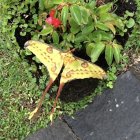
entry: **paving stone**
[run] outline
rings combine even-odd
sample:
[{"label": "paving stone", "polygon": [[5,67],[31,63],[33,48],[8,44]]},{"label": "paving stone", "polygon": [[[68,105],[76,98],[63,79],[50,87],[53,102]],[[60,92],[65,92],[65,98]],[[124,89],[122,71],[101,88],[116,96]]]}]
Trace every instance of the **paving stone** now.
[{"label": "paving stone", "polygon": [[106,90],[101,96],[96,97],[92,103],[85,109],[76,113],[75,118],[76,119],[73,119],[69,117],[65,117],[65,119],[68,124],[72,129],[77,136],[82,140],[140,140],[140,81],[138,77],[137,79],[137,74],[133,71],[129,71],[119,76],[115,84],[113,89]]},{"label": "paving stone", "polygon": [[[136,78],[140,80],[140,62],[134,65],[133,65],[133,67],[130,68],[130,71],[136,76]],[[139,58],[140,59],[140,58]],[[140,61],[140,60],[139,61]]]},{"label": "paving stone", "polygon": [[77,138],[71,130],[66,123],[61,120],[59,120],[55,121],[51,126],[49,126],[46,128],[40,130],[35,133],[34,134],[27,137],[26,140],[77,140]]}]

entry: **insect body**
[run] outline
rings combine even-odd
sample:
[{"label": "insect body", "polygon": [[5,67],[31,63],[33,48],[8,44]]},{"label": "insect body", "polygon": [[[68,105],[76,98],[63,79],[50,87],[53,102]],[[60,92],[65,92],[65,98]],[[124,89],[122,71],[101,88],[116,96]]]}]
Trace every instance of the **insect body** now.
[{"label": "insect body", "polygon": [[77,79],[91,78],[95,78],[102,79],[106,77],[106,74],[104,70],[98,66],[87,61],[74,56],[71,51],[67,52],[63,52],[59,50],[58,50],[51,46],[47,44],[37,41],[30,40],[25,43],[25,47],[30,50],[33,54],[35,54],[38,59],[47,67],[50,76],[50,80],[49,83],[46,87],[45,91],[44,91],[42,96],[39,101],[37,106],[34,111],[30,113],[29,119],[31,119],[37,112],[41,106],[46,94],[50,88],[52,84],[55,80],[60,72],[64,64],[64,68],[62,73],[61,74],[60,84],[58,90],[57,94],[52,111],[51,112],[53,115],[55,109],[58,98],[65,83],[72,80]]}]

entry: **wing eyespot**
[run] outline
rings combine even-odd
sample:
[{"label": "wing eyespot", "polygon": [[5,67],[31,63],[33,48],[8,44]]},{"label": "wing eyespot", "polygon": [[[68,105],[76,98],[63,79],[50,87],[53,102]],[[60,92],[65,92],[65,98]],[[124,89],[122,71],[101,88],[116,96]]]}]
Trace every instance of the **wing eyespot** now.
[{"label": "wing eyespot", "polygon": [[53,66],[51,69],[52,72],[55,72],[57,68],[55,62]]},{"label": "wing eyespot", "polygon": [[49,47],[46,49],[48,53],[53,53],[53,48],[51,47]]},{"label": "wing eyespot", "polygon": [[84,68],[87,68],[88,67],[88,63],[87,62],[83,62],[82,64],[81,62],[81,66]]}]

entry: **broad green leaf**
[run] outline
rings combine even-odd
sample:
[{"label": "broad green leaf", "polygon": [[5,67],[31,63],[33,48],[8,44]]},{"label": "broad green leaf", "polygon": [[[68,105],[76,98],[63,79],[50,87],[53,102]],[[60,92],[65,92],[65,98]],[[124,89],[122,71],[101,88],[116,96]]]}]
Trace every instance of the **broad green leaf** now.
[{"label": "broad green leaf", "polygon": [[96,7],[96,1],[92,1],[87,5],[91,6],[89,7],[93,9]]},{"label": "broad green leaf", "polygon": [[74,3],[78,2],[76,1],[78,0],[65,0],[65,2]]},{"label": "broad green leaf", "polygon": [[116,25],[120,30],[124,30],[124,24],[122,20],[118,18],[119,19],[114,20],[114,25]]},{"label": "broad green leaf", "polygon": [[111,41],[113,38],[114,37],[112,33],[108,33],[104,31],[100,30],[97,30],[93,32],[91,36],[89,33],[89,35],[91,39],[91,41],[98,42],[103,40],[106,41]]},{"label": "broad green leaf", "polygon": [[111,3],[107,3],[109,4],[102,5],[97,8],[97,14],[101,14],[99,15],[106,13],[110,11],[113,4]]},{"label": "broad green leaf", "polygon": [[120,61],[120,53],[122,46],[115,43],[113,43],[113,52],[116,63],[119,63]]},{"label": "broad green leaf", "polygon": [[105,44],[101,42],[99,42],[95,44],[95,48],[94,46],[91,52],[91,56],[89,57],[91,57],[91,61],[94,62],[96,62],[98,59],[100,55],[103,51],[105,47]]},{"label": "broad green leaf", "polygon": [[91,56],[91,52],[93,48],[94,46],[95,48],[95,43],[89,43],[86,47],[86,54],[90,57]]},{"label": "broad green leaf", "polygon": [[88,19],[89,15],[88,11],[85,7],[81,6],[80,7],[82,18],[82,22],[83,24],[87,24],[88,23]]},{"label": "broad green leaf", "polygon": [[105,58],[107,62],[108,65],[111,65],[112,64],[113,56],[113,48],[111,44],[107,44],[105,50]]},{"label": "broad green leaf", "polygon": [[126,10],[125,13],[127,16],[132,17],[134,16],[134,13],[132,12],[128,12],[130,11]]},{"label": "broad green leaf", "polygon": [[107,21],[111,21],[115,19],[113,15],[114,14],[108,13],[104,13],[100,15],[100,21],[104,22]]},{"label": "broad green leaf", "polygon": [[133,18],[130,18],[127,22],[126,26],[129,28],[132,28],[135,24],[135,22]]},{"label": "broad green leaf", "polygon": [[71,33],[67,35],[67,41],[70,42],[74,42],[75,37],[74,34]]},{"label": "broad green leaf", "polygon": [[26,34],[26,32],[24,31],[22,32],[20,32],[21,37],[22,36],[25,36]]},{"label": "broad green leaf", "polygon": [[35,60],[35,62],[40,63],[41,63],[39,59],[35,56],[31,59]]},{"label": "broad green leaf", "polygon": [[96,27],[100,29],[105,31],[109,31],[109,29],[104,23],[98,22],[96,23]]},{"label": "broad green leaf", "polygon": [[44,3],[44,7],[47,9],[51,8],[55,5],[52,3],[52,0],[45,0]]},{"label": "broad green leaf", "polygon": [[59,36],[57,32],[55,31],[53,31],[52,36],[53,42],[57,44],[59,43]]},{"label": "broad green leaf", "polygon": [[80,27],[79,26],[77,27],[71,27],[70,29],[71,33],[75,34],[79,32],[80,31]]},{"label": "broad green leaf", "polygon": [[64,26],[66,26],[66,25],[68,18],[68,13],[69,11],[68,6],[64,6],[61,12],[61,20]]},{"label": "broad green leaf", "polygon": [[90,25],[85,26],[82,30],[82,34],[86,34],[84,35],[91,33],[94,29],[94,25],[92,24]]},{"label": "broad green leaf", "polygon": [[101,40],[109,41],[113,39],[113,37],[114,37],[112,33],[108,33],[104,31],[100,30],[96,30],[98,31],[94,31],[94,34],[98,37],[102,36],[101,37]]},{"label": "broad green leaf", "polygon": [[81,25],[82,23],[82,17],[81,12],[79,6],[75,5],[73,5],[70,7],[70,11],[73,18],[78,25]]},{"label": "broad green leaf", "polygon": [[73,48],[73,45],[70,43],[66,42],[66,47],[65,45],[66,50],[69,50],[69,48]]},{"label": "broad green leaf", "polygon": [[98,31],[94,31],[93,33],[89,34],[89,36],[90,40],[98,43],[99,42],[102,40],[102,34],[98,33]]},{"label": "broad green leaf", "polygon": [[71,27],[77,28],[79,26],[72,17],[71,19],[70,17],[69,23]]},{"label": "broad green leaf", "polygon": [[52,3],[55,4],[60,4],[64,2],[64,0],[52,0]]},{"label": "broad green leaf", "polygon": [[50,26],[42,30],[39,34],[40,35],[44,35],[42,36],[47,35],[53,32],[53,28]]},{"label": "broad green leaf", "polygon": [[80,32],[79,34],[77,34],[75,38],[75,42],[82,42],[86,40],[86,39],[85,35],[81,34]]},{"label": "broad green leaf", "polygon": [[39,0],[39,9],[43,11],[45,7],[44,6],[44,0]]},{"label": "broad green leaf", "polygon": [[116,34],[116,30],[114,26],[111,22],[108,22],[104,24],[112,31],[114,35]]},{"label": "broad green leaf", "polygon": [[28,55],[32,55],[31,51],[30,51],[27,49],[26,48],[25,54]]}]

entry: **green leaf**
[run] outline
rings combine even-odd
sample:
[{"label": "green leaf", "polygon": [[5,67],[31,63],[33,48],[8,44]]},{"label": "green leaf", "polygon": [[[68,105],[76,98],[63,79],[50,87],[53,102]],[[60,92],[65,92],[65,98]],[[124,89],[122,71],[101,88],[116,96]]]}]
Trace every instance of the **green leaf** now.
[{"label": "green leaf", "polygon": [[105,31],[109,31],[109,29],[104,23],[98,22],[96,23],[96,27],[100,29]]},{"label": "green leaf", "polygon": [[108,33],[104,31],[98,30],[94,32],[95,36],[96,34],[98,38],[99,35],[101,35],[101,40],[110,41],[112,40],[114,36],[113,35],[112,33]]},{"label": "green leaf", "polygon": [[71,33],[75,34],[79,32],[80,31],[80,27],[79,26],[77,27],[71,27],[70,29]]},{"label": "green leaf", "polygon": [[32,54],[31,51],[30,52],[27,48],[26,50],[25,53],[27,55],[31,55]]},{"label": "green leaf", "polygon": [[45,0],[44,3],[44,7],[47,9],[49,9],[53,7],[54,5],[52,2],[52,0]]},{"label": "green leaf", "polygon": [[43,35],[44,36],[49,34],[53,32],[53,28],[50,26],[42,30],[39,34],[39,35]]},{"label": "green leaf", "polygon": [[64,26],[66,26],[66,25],[68,18],[68,13],[69,11],[68,6],[64,6],[61,12],[61,20]]},{"label": "green leaf", "polygon": [[125,13],[127,16],[132,17],[134,16],[134,13],[132,12],[128,12],[130,11],[126,10]]},{"label": "green leaf", "polygon": [[67,35],[67,41],[70,42],[74,42],[75,37],[74,34],[71,33]]},{"label": "green leaf", "polygon": [[100,21],[104,22],[107,21],[111,21],[115,20],[115,18],[113,14],[109,13],[104,13],[100,15]]},{"label": "green leaf", "polygon": [[75,42],[82,42],[86,40],[86,39],[85,35],[81,34],[80,32],[79,34],[77,34],[75,38]]},{"label": "green leaf", "polygon": [[55,4],[60,4],[64,2],[64,0],[52,0],[52,3]]},{"label": "green leaf", "polygon": [[99,32],[98,34],[98,31],[94,31],[94,32],[88,35],[91,41],[93,41],[97,43],[101,41],[102,40],[102,36]]},{"label": "green leaf", "polygon": [[65,0],[65,2],[74,3],[78,2],[76,1],[78,0]]},{"label": "green leaf", "polygon": [[45,7],[44,6],[44,0],[39,0],[39,8],[42,12],[43,11]]},{"label": "green leaf", "polygon": [[53,41],[54,43],[59,44],[59,36],[57,32],[55,31],[53,31],[52,36]]},{"label": "green leaf", "polygon": [[95,47],[95,43],[89,43],[86,47],[86,52],[89,57],[91,56],[91,52],[94,47]]},{"label": "green leaf", "polygon": [[71,17],[69,21],[70,26],[73,27],[77,28],[79,26],[72,17]]},{"label": "green leaf", "polygon": [[120,30],[124,30],[124,24],[122,20],[118,18],[119,19],[114,20],[114,25],[116,25]]},{"label": "green leaf", "polygon": [[105,44],[101,42],[97,42],[99,43],[96,43],[91,52],[91,56],[89,57],[91,57],[91,61],[94,62],[96,62],[98,59],[100,55],[104,49],[105,48]]},{"label": "green leaf", "polygon": [[129,28],[132,28],[135,24],[135,22],[133,18],[130,18],[127,22],[126,26]]},{"label": "green leaf", "polygon": [[85,7],[81,6],[80,7],[82,18],[82,22],[83,24],[87,24],[88,23],[88,19],[89,15],[88,11]]},{"label": "green leaf", "polygon": [[35,56],[31,59],[38,63],[41,63],[39,59]]},{"label": "green leaf", "polygon": [[108,22],[104,24],[112,31],[114,35],[116,34],[116,30],[114,26],[111,22]]},{"label": "green leaf", "polygon": [[111,3],[106,4],[102,5],[97,8],[97,14],[100,14],[101,15],[110,11],[113,4]]},{"label": "green leaf", "polygon": [[116,63],[119,63],[120,61],[120,53],[122,46],[115,43],[113,43],[113,52]]},{"label": "green leaf", "polygon": [[89,3],[87,4],[91,7],[89,8],[93,8],[92,9],[96,7],[96,1],[92,1]]},{"label": "green leaf", "polygon": [[70,11],[73,18],[78,25],[81,25],[82,23],[82,19],[81,12],[79,6],[75,5],[73,5],[70,7]]},{"label": "green leaf", "polygon": [[113,56],[113,49],[112,45],[108,44],[107,43],[105,50],[105,58],[107,62],[108,65],[111,65],[112,64]]},{"label": "green leaf", "polygon": [[94,25],[92,24],[90,25],[86,25],[82,30],[82,34],[86,34],[84,35],[91,33],[94,29]]}]

